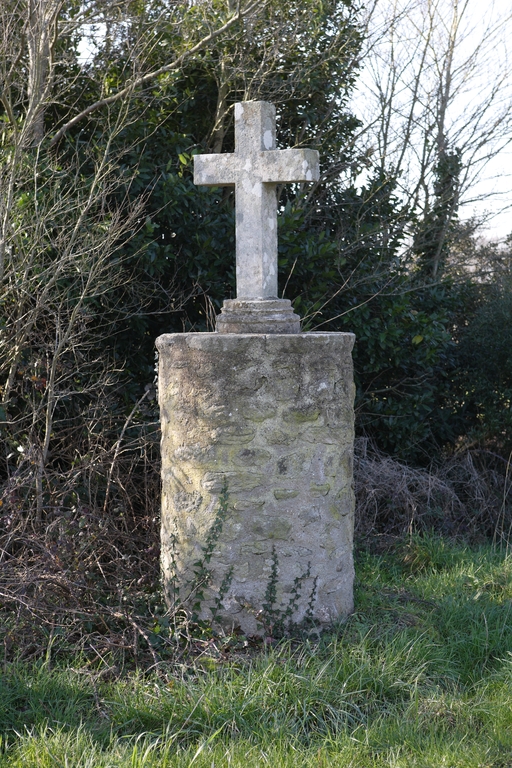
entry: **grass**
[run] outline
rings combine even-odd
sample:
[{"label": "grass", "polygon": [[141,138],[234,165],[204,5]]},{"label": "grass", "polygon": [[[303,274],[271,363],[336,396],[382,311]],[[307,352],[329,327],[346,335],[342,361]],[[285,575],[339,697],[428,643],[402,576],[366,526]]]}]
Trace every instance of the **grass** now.
[{"label": "grass", "polygon": [[356,612],[347,622],[322,636],[287,641],[273,647],[245,648],[243,638],[212,640],[201,656],[148,671],[119,672],[104,660],[95,664],[83,658],[53,661],[50,647],[46,660],[7,664],[0,680],[0,768],[123,768],[293,766],[332,766],[416,768],[512,768],[512,558],[485,545],[476,549],[430,536],[412,540],[379,557],[363,551],[357,558]]}]

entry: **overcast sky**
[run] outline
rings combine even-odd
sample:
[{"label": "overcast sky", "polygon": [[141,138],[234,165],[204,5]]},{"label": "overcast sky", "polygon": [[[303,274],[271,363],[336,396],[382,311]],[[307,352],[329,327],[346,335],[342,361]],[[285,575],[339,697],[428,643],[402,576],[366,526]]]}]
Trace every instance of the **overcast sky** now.
[{"label": "overcast sky", "polygon": [[[452,70],[452,97],[448,106],[445,127],[450,149],[461,147],[463,164],[472,158],[471,173],[462,198],[461,218],[488,216],[485,232],[487,237],[501,239],[512,231],[512,144],[506,146],[512,139],[512,0],[374,0],[377,5],[370,24],[369,45],[353,104],[366,126],[375,121],[375,131],[369,130],[366,137],[367,144],[381,154],[382,136],[378,131],[380,106],[384,94],[384,103],[392,104],[389,136],[395,137],[387,143],[385,165],[389,168],[398,162],[404,194],[414,189],[425,141],[424,127],[435,122],[438,76],[454,25],[454,17],[458,20]],[[407,135],[412,124],[410,146],[405,158],[401,157],[402,136]],[[388,73],[392,70],[400,73],[390,90]],[[415,96],[414,120],[410,120],[410,104],[413,91]],[[420,90],[415,90],[417,71],[422,71]],[[433,147],[436,133],[434,128],[428,140]],[[488,162],[484,159],[487,154],[497,154]],[[391,92],[392,100],[386,102]]]},{"label": "overcast sky", "polygon": [[[462,215],[470,215],[474,210],[478,215],[488,211],[494,214],[488,225],[487,234],[491,237],[503,238],[512,232],[512,144],[497,155],[482,172],[480,181],[475,185],[475,194],[490,195],[489,199],[473,205],[469,204],[461,210]],[[494,0],[494,13],[503,20],[502,35],[504,48],[510,57],[509,64],[512,64],[512,0]],[[471,17],[477,33],[485,15],[489,11],[488,4],[485,0],[473,0],[468,8],[471,12]],[[510,73],[508,98],[512,100],[512,72]],[[496,63],[496,67],[501,67],[501,57]],[[512,142],[512,133],[509,138]],[[501,208],[505,209],[500,213]]]}]

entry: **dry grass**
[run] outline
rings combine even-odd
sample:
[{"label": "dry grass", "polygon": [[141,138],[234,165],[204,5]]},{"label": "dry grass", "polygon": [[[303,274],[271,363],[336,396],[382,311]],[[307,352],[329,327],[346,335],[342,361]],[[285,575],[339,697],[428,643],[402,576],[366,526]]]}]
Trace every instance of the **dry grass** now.
[{"label": "dry grass", "polygon": [[475,539],[490,538],[496,543],[509,544],[512,523],[511,505],[508,497],[511,483],[507,462],[501,457],[489,451],[471,451],[449,458],[440,466],[427,469],[414,468],[380,453],[363,438],[356,441],[355,462],[356,520],[356,537],[366,538],[374,534],[400,535],[432,530],[445,535],[462,535]]}]

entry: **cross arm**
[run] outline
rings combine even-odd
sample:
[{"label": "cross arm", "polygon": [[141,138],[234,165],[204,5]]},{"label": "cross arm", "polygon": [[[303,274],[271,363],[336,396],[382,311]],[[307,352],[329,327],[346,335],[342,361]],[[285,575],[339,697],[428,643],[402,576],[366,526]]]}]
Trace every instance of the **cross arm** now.
[{"label": "cross arm", "polygon": [[235,154],[203,154],[194,156],[194,184],[208,186],[212,187],[217,186],[234,186],[236,181],[237,163],[237,158]]},{"label": "cross arm", "polygon": [[319,151],[309,149],[290,149],[288,150],[272,150],[260,152],[262,172],[261,181],[279,183],[319,181]]}]

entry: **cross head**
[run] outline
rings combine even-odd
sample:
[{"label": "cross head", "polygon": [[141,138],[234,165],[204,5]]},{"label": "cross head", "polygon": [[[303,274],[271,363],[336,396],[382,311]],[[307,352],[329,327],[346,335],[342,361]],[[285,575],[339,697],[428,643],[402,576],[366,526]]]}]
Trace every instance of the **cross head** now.
[{"label": "cross head", "polygon": [[279,183],[308,182],[319,180],[319,154],[316,150],[306,149],[276,150],[276,135],[275,108],[271,103],[259,101],[249,101],[235,104],[235,152],[227,154],[203,154],[194,156],[194,183],[211,187],[226,186],[235,188],[236,223],[236,282],[238,299],[267,299],[277,297],[277,243],[277,210],[276,187]]}]

